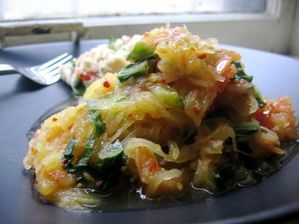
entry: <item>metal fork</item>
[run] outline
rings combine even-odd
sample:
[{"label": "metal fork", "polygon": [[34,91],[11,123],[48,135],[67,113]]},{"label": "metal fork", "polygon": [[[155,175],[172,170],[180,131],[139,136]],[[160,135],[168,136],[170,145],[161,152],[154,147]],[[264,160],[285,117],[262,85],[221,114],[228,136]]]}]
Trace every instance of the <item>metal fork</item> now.
[{"label": "metal fork", "polygon": [[16,68],[8,64],[0,64],[0,75],[7,74],[16,73],[16,72],[21,74],[25,76],[33,81],[42,85],[48,85],[52,84],[56,82],[60,79],[60,66],[68,62],[73,59],[73,56],[67,53],[65,53],[43,64],[30,67],[22,68]]}]

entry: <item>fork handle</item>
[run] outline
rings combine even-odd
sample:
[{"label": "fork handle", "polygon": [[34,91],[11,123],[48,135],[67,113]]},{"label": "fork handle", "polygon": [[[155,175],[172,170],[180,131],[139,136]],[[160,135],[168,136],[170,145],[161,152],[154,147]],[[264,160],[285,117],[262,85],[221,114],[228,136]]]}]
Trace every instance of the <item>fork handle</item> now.
[{"label": "fork handle", "polygon": [[8,64],[0,64],[0,75],[12,74],[17,73],[19,72],[12,66]]}]

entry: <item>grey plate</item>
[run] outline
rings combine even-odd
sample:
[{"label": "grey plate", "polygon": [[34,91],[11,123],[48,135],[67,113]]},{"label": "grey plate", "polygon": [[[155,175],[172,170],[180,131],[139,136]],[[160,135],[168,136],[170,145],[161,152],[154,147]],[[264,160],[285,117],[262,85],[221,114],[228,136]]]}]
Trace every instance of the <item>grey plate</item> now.
[{"label": "grey plate", "polygon": [[[34,122],[51,107],[71,97],[71,91],[64,83],[60,82],[47,87],[41,87],[27,80],[18,74],[0,77],[0,201],[0,223],[65,223],[156,223],[218,222],[225,223],[244,223],[261,222],[266,220],[277,219],[295,218],[299,211],[299,155],[295,156],[285,167],[262,183],[248,188],[231,192],[196,203],[190,203],[174,207],[136,210],[102,213],[80,213],[68,212],[50,205],[43,204],[34,199],[29,177],[23,175],[23,169],[22,160],[27,150],[27,144],[26,133]],[[294,59],[274,54],[242,48],[229,47],[236,50],[241,54],[249,72],[254,75],[254,81],[260,89],[263,94],[273,98],[283,95],[288,95],[292,97],[298,117],[299,107],[298,91],[299,85],[299,61]],[[75,47],[69,43],[46,44],[7,48],[0,53],[0,62],[23,66],[28,66],[40,63],[64,52],[68,52],[74,55],[89,49],[99,43],[99,41],[82,42],[80,47]]]}]

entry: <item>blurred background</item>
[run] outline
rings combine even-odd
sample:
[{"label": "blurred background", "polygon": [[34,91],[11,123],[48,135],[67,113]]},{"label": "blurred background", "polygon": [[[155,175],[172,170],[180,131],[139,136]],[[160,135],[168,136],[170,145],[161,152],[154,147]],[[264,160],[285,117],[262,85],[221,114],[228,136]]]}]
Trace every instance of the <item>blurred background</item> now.
[{"label": "blurred background", "polygon": [[296,56],[299,57],[299,0],[183,0],[153,0],[149,1],[131,0],[112,0],[106,1],[92,0],[0,0],[0,48],[17,45],[67,40],[77,41],[87,39],[109,38],[111,36],[131,35],[137,33],[143,33],[155,27],[169,23],[173,25],[185,25],[194,33],[204,38],[211,37],[216,37],[220,43],[247,47]]}]

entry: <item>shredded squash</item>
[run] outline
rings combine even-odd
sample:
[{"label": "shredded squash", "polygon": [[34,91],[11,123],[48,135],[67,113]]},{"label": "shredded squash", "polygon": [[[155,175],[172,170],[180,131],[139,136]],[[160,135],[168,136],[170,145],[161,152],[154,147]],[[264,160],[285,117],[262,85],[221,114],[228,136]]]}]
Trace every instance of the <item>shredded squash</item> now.
[{"label": "shredded squash", "polygon": [[241,180],[240,170],[256,169],[245,164],[249,161],[265,161],[269,158],[278,157],[285,154],[280,142],[297,138],[296,127],[298,123],[289,98],[280,98],[273,102],[263,98],[252,81],[252,77],[246,73],[239,54],[230,50],[217,49],[215,39],[204,40],[188,31],[186,27],[161,27],[139,36],[123,38],[109,45],[101,46],[81,56],[69,71],[67,80],[77,80],[69,83],[73,89],[80,88],[84,93],[77,106],[67,108],[45,120],[29,143],[29,149],[24,161],[25,169],[34,169],[35,175],[34,187],[43,198],[64,208],[79,210],[103,204],[100,197],[106,197],[117,191],[125,190],[120,187],[122,183],[140,189],[149,198],[168,195],[179,195],[191,189],[204,189],[212,192],[216,192]]}]

